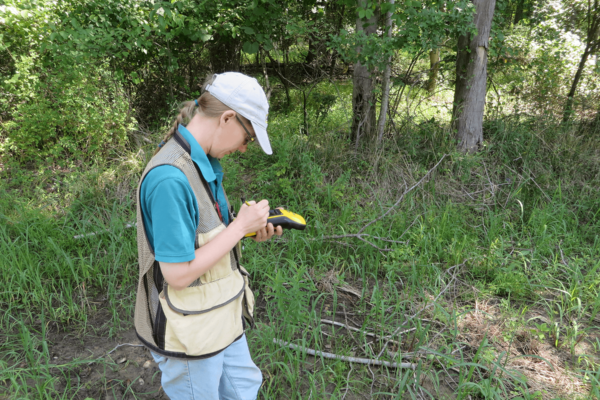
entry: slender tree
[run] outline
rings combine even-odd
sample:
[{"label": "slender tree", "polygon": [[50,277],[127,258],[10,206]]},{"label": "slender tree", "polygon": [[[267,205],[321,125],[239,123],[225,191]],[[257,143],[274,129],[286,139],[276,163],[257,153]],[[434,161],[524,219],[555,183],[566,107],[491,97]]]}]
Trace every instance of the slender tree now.
[{"label": "slender tree", "polygon": [[[361,137],[366,137],[370,138],[375,136],[376,128],[376,110],[375,103],[376,99],[374,95],[375,80],[373,75],[369,70],[367,66],[358,61],[354,65],[352,103],[353,101],[353,121],[351,133],[357,145]],[[357,12],[356,27],[357,32],[363,32],[367,36],[375,34],[377,30],[377,13],[371,12],[370,17],[362,17]],[[368,8],[369,4],[369,0],[358,0],[358,7],[363,10]],[[362,48],[355,49],[360,52]]]},{"label": "slender tree", "polygon": [[426,88],[430,94],[434,93],[437,83],[437,77],[439,72],[440,58],[440,49],[438,48],[430,51],[429,57],[430,59],[430,67],[428,79],[427,83]]},{"label": "slender tree", "polygon": [[[377,138],[379,144],[383,137],[386,122],[386,118],[388,110],[390,89],[391,65],[391,56],[388,60],[384,73],[382,84],[382,98],[377,130]],[[392,12],[391,10],[386,13],[386,26],[387,34],[391,39],[392,33]],[[389,0],[390,4],[394,6],[395,0]]]},{"label": "slender tree", "polygon": [[462,152],[476,152],[483,139],[483,116],[486,92],[487,68],[487,55],[490,31],[495,5],[495,0],[473,0],[476,9],[474,17],[474,24],[477,30],[476,36],[471,33],[459,36],[457,48],[456,81],[453,112],[453,123],[457,130],[458,146]]},{"label": "slender tree", "polygon": [[585,42],[586,46],[580,60],[568,94],[563,114],[563,122],[567,122],[570,118],[573,112],[573,100],[577,90],[578,85],[583,74],[584,69],[589,56],[600,50],[600,0],[588,0],[587,5],[587,9],[582,19],[582,30],[586,38]]}]

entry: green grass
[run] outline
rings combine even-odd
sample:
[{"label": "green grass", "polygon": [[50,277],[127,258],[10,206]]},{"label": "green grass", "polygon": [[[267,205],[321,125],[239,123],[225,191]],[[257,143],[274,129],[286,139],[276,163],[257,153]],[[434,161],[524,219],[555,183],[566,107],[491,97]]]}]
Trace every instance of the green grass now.
[{"label": "green grass", "polygon": [[[248,333],[252,352],[265,377],[261,399],[349,398],[356,393],[368,398],[450,398],[539,399],[553,395],[586,399],[600,391],[598,326],[600,306],[599,172],[597,139],[573,126],[558,126],[551,121],[502,118],[485,122],[486,148],[472,157],[454,153],[452,136],[445,124],[428,118],[404,124],[400,134],[386,140],[385,151],[357,150],[346,141],[347,105],[338,100],[320,122],[312,119],[308,136],[300,133],[304,115],[301,109],[275,113],[270,120],[274,155],[266,158],[257,146],[223,161],[229,200],[268,198],[272,206],[284,206],[305,216],[310,226],[304,232],[286,232],[283,239],[261,244],[246,241],[242,262],[251,274],[258,300],[258,327]],[[3,170],[0,201],[0,278],[4,284],[0,299],[0,398],[79,398],[87,383],[77,380],[83,359],[56,365],[49,353],[49,332],[70,332],[81,339],[89,335],[114,337],[131,328],[137,271],[135,230],[124,227],[134,220],[134,189],[144,156],[138,153],[106,166],[67,172]],[[578,394],[553,393],[553,387],[536,387],[530,376],[514,369],[516,359],[536,360],[547,366],[547,354],[569,358],[560,365],[561,373],[588,385]],[[312,356],[273,343],[273,338],[337,355],[416,363],[416,371],[375,367]],[[358,233],[364,225],[385,213],[407,188],[415,184],[446,153],[441,165],[388,215],[365,229],[363,239],[339,236]],[[125,380],[118,383],[121,397],[154,398]],[[360,329],[356,332],[320,322],[333,319]],[[330,83],[316,88],[321,93],[337,93]],[[75,240],[74,235],[96,231],[104,233]],[[106,391],[115,384],[105,379],[97,385]],[[116,367],[109,359],[95,361],[106,368]],[[66,391],[58,392],[59,382],[70,382]],[[311,100],[312,115],[321,106]],[[349,85],[340,85],[340,92],[347,95]],[[538,346],[538,352],[528,352],[527,347]]]}]

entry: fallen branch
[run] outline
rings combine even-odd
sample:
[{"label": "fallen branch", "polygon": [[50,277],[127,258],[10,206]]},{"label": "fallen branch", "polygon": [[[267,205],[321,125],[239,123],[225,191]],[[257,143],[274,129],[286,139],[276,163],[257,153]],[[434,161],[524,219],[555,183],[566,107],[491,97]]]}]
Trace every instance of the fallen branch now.
[{"label": "fallen branch", "polygon": [[[385,337],[369,332],[363,331],[359,329],[339,322],[323,319],[319,320],[323,323],[331,325],[336,326],[349,330],[362,333],[366,335],[377,339],[379,338],[383,339],[387,339],[389,337]],[[417,329],[415,327],[408,329],[398,333],[403,334]],[[398,341],[389,340],[389,342],[399,345]]]},{"label": "fallen branch", "polygon": [[[440,164],[447,155],[445,153],[440,160],[416,183],[411,187],[403,192],[399,199],[384,213],[375,219],[364,225],[357,233],[353,234],[339,235],[323,236],[319,238],[314,238],[309,240],[332,240],[344,238],[356,238],[383,252],[388,252],[394,250],[387,248],[381,248],[365,238],[368,237],[386,242],[402,244],[406,244],[407,242],[398,241],[371,235],[364,233],[365,229],[384,218],[396,207],[402,202],[406,195],[419,186]],[[408,229],[412,226],[417,219],[415,219]],[[405,231],[402,236],[406,233]]]},{"label": "fallen branch", "polygon": [[110,351],[108,352],[104,355],[97,358],[93,360],[87,364],[88,366],[109,355],[119,348],[124,346],[137,347],[144,347],[144,345],[142,344],[137,344],[127,343],[123,343],[125,344],[120,344],[118,345]]},{"label": "fallen branch", "polygon": [[144,347],[144,345],[143,344],[139,344],[123,343],[125,344],[120,344],[118,345],[105,355],[109,355],[113,352],[119,348],[124,346],[139,347]]},{"label": "fallen branch", "polygon": [[273,342],[283,347],[287,347],[313,356],[318,356],[330,359],[336,359],[352,363],[356,363],[379,366],[384,366],[390,368],[410,368],[414,370],[417,364],[407,363],[389,362],[385,361],[362,358],[343,356],[331,353],[324,352],[303,347],[274,338]]},{"label": "fallen branch", "polygon": [[366,228],[382,219],[386,216],[403,200],[405,196],[420,185],[439,165],[448,154],[444,154],[440,160],[416,183],[410,188],[404,192],[402,194],[398,200],[383,214],[379,217],[372,221],[368,223],[359,230],[358,234],[361,234]]},{"label": "fallen branch", "polygon": [[[363,237],[370,237],[387,242],[395,243],[400,244],[407,244],[407,241],[399,241],[368,235],[370,234],[350,234],[346,235],[337,235],[325,236],[317,238],[311,238],[305,239],[309,241],[313,241],[320,240],[318,241],[327,240],[331,240],[335,243],[349,247],[353,247],[346,243],[335,240],[333,239],[348,238],[356,238],[366,243],[380,251],[392,251],[392,249],[385,248],[381,248]],[[284,240],[277,240],[280,241],[286,241]]]}]

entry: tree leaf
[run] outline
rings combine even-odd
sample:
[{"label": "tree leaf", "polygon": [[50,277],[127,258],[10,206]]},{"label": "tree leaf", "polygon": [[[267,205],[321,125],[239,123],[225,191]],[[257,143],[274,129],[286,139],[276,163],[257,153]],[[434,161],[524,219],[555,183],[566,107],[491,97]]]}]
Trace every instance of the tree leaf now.
[{"label": "tree leaf", "polygon": [[259,48],[259,43],[257,42],[248,42],[248,41],[244,43],[242,48],[244,52],[248,53],[249,54],[254,54],[258,52]]}]

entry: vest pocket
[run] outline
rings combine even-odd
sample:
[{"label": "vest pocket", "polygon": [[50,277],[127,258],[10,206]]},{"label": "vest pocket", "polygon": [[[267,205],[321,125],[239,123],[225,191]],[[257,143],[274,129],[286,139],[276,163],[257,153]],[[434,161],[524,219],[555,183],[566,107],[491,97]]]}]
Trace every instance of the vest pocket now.
[{"label": "vest pocket", "polygon": [[217,309],[201,314],[186,314],[175,311],[168,305],[166,298],[161,291],[159,299],[166,318],[166,323],[164,337],[164,350],[183,353],[190,356],[197,356],[208,355],[222,350],[229,346],[233,341],[243,333],[242,318],[243,309],[241,296]]},{"label": "vest pocket", "polygon": [[166,285],[159,297],[160,303],[166,318],[166,324],[164,336],[164,347],[165,351],[181,352],[191,356],[199,356],[214,353],[227,347],[239,336],[243,333],[242,319],[244,308],[245,280],[239,271],[233,271],[228,277],[199,286],[191,287],[176,291]]},{"label": "vest pocket", "polygon": [[174,290],[168,284],[163,292],[165,301],[169,308],[176,312],[189,315],[205,314],[221,308],[241,297],[245,291],[245,280],[239,271],[231,271],[228,277],[198,286],[188,287],[181,290]]}]

